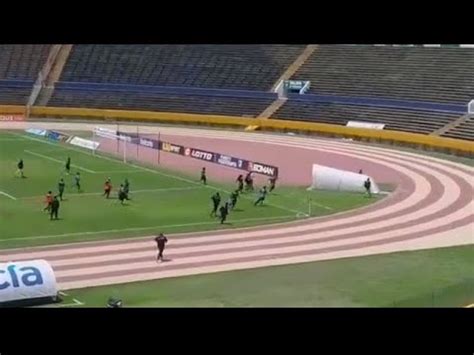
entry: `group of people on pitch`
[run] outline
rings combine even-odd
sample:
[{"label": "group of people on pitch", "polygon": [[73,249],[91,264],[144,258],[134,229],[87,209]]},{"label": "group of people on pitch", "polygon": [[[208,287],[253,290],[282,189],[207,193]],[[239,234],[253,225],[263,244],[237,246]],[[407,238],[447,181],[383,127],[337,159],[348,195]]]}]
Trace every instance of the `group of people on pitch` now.
[{"label": "group of people on pitch", "polygon": [[[228,199],[225,203],[221,205],[221,196],[219,192],[217,192],[211,196],[212,206],[211,217],[220,217],[220,223],[223,224],[231,210],[235,208],[238,198],[240,194],[244,193],[244,181],[246,185],[245,190],[246,192],[250,191],[254,191],[252,172],[249,172],[244,179],[243,175],[239,175],[236,180],[238,185],[236,190],[231,193]],[[274,190],[276,182],[276,178],[269,178],[270,186],[269,191],[265,185],[259,191],[257,198],[254,203],[254,206],[262,205],[268,193]],[[205,168],[203,168],[204,175],[205,177]],[[201,180],[203,180],[202,177],[203,172],[201,175]],[[220,211],[218,216],[217,211]]]},{"label": "group of people on pitch", "polygon": [[[122,206],[125,200],[130,200],[129,196],[129,192],[130,186],[128,179],[126,178],[123,184],[120,184],[120,187],[118,193],[118,198]],[[112,190],[112,186],[110,177],[105,182],[104,187],[104,191],[103,196],[104,196],[108,199]]]}]

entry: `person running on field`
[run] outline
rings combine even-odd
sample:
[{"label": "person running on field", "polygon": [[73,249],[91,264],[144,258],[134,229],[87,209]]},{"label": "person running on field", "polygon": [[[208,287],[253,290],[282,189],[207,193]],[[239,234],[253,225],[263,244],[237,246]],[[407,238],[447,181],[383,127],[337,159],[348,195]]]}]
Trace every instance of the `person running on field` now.
[{"label": "person running on field", "polygon": [[204,185],[207,185],[206,168],[204,166],[201,171],[201,174],[200,181],[203,182]]},{"label": "person running on field", "polygon": [[245,179],[246,187],[246,191],[254,190],[253,184],[252,173],[250,172],[246,175]]},{"label": "person running on field", "polygon": [[221,197],[218,191],[215,194],[211,196],[211,199],[213,204],[213,208],[210,215],[212,216],[210,217],[216,217],[217,215],[217,211],[221,201]]},{"label": "person running on field", "polygon": [[228,213],[228,205],[227,203],[220,207],[220,216],[221,222],[219,223],[223,224],[225,221],[227,217]]},{"label": "person running on field", "polygon": [[81,185],[80,183],[81,177],[79,172],[78,171],[74,177],[75,187],[76,187],[78,192],[81,192]]},{"label": "person running on field", "polygon": [[68,157],[65,165],[65,170],[68,175],[70,174],[71,159],[72,158]]},{"label": "person running on field", "polygon": [[259,191],[259,193],[258,197],[254,204],[256,207],[258,204],[263,205],[263,203],[265,199],[267,194],[267,190],[266,186],[262,186],[264,187]]},{"label": "person running on field", "polygon": [[51,207],[50,216],[50,220],[52,220],[54,215],[54,219],[58,220],[58,213],[60,205],[60,203],[57,196],[55,196],[52,202]]},{"label": "person running on field", "polygon": [[238,190],[235,190],[235,191],[231,193],[230,198],[231,206],[231,210],[233,210],[235,208],[239,194]]},{"label": "person running on field", "polygon": [[109,198],[111,190],[112,190],[111,180],[112,179],[108,178],[105,183],[104,186],[104,192],[103,196],[106,196],[107,200]]},{"label": "person running on field", "polygon": [[123,184],[121,184],[120,187],[118,195],[119,200],[123,206],[124,201],[126,198],[126,193],[125,193]]},{"label": "person running on field", "polygon": [[17,164],[17,170],[16,175],[20,175],[21,178],[24,178],[25,177],[23,172],[24,166],[23,158],[22,160],[21,158]]},{"label": "person running on field", "polygon": [[130,185],[127,177],[124,182],[124,192],[126,196],[126,199],[129,200],[130,200],[129,195],[129,185]]},{"label": "person running on field", "polygon": [[366,181],[365,179],[364,186],[369,197],[371,197],[371,183],[370,178],[366,178],[368,179]]},{"label": "person running on field", "polygon": [[157,258],[157,263],[160,259],[163,263],[164,259],[163,254],[165,247],[165,246],[168,241],[168,239],[162,234],[164,233],[160,233],[159,235],[154,238],[156,239],[154,239],[157,244],[158,253]]},{"label": "person running on field", "polygon": [[238,184],[238,186],[237,191],[240,193],[244,192],[243,191],[244,186],[243,175],[241,175],[243,174],[239,175],[236,181]]},{"label": "person running on field", "polygon": [[269,179],[270,186],[269,191],[270,192],[272,192],[274,190],[276,182],[276,178],[274,177],[273,177]]},{"label": "person running on field", "polygon": [[63,201],[63,195],[65,187],[65,183],[63,178],[61,178],[58,183],[58,187],[59,195],[60,200]]},{"label": "person running on field", "polygon": [[46,196],[46,200],[45,198],[46,205],[44,209],[44,211],[48,211],[49,212],[51,211],[51,207],[53,202],[53,198],[52,191],[48,191],[47,195]]}]

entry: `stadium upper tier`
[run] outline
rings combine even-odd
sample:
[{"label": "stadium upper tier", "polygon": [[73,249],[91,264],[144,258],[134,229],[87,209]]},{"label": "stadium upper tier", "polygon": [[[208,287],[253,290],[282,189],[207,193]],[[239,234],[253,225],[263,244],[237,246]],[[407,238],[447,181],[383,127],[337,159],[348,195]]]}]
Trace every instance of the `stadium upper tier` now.
[{"label": "stadium upper tier", "polygon": [[295,74],[291,79],[298,80],[307,80],[311,81],[310,93],[350,96],[391,98],[422,101],[456,103],[465,104],[474,97],[474,49],[470,48],[448,47],[432,48],[419,46],[413,47],[403,47],[360,45],[321,45]]},{"label": "stadium upper tier", "polygon": [[304,45],[75,45],[71,53],[59,81],[68,82],[84,82],[191,87],[238,89],[268,91],[292,62],[298,57],[305,47]]},{"label": "stadium upper tier", "polygon": [[48,56],[51,45],[0,45],[0,80],[17,80],[33,82],[37,79],[38,75]]}]

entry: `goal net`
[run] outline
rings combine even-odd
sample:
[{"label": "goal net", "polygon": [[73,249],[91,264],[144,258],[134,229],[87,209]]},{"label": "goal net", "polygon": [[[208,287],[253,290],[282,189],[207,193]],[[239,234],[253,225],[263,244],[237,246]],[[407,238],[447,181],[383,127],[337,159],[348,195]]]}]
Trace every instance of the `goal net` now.
[{"label": "goal net", "polygon": [[159,134],[140,133],[137,126],[135,133],[129,130],[121,131],[108,128],[98,127],[93,128],[93,141],[98,143],[98,147],[91,152],[95,155],[112,156],[121,159],[124,163],[137,162],[142,162],[153,165],[159,164],[160,156],[159,146],[160,136]]}]

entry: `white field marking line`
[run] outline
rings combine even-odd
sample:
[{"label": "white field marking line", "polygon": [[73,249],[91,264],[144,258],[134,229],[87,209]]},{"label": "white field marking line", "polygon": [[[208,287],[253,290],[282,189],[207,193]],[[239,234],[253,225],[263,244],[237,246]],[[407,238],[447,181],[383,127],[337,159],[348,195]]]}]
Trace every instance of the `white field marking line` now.
[{"label": "white field marking line", "polygon": [[101,174],[118,173],[137,173],[141,172],[140,170],[136,169],[133,170],[130,169],[126,170],[117,170],[99,171],[94,172],[97,174]]},{"label": "white field marking line", "polygon": [[17,200],[18,199],[13,196],[5,192],[0,190],[0,195],[3,195],[13,200]]},{"label": "white field marking line", "polygon": [[[40,157],[51,161],[63,164],[64,162],[62,161],[39,153],[33,152],[29,150],[24,150],[26,153]],[[75,167],[79,169],[93,174],[97,173],[98,172],[82,167],[77,165],[71,164],[72,167]]]},{"label": "white field marking line", "polygon": [[[86,304],[80,301],[75,298],[72,299],[74,303],[66,304],[64,304],[56,306],[57,307],[64,307],[73,306],[82,305]],[[58,294],[66,297],[70,295],[62,291],[59,291]]]},{"label": "white field marking line", "polygon": [[[147,227],[126,228],[122,229],[117,229],[97,231],[81,232],[69,233],[54,235],[36,236],[13,238],[0,239],[0,242],[3,242],[15,240],[25,240],[44,239],[57,238],[69,236],[91,235],[113,233],[129,231],[135,231],[155,229],[164,228],[172,228],[203,225],[218,224],[218,221],[210,221],[208,222],[201,222],[182,224],[166,225],[162,225]],[[284,216],[261,217],[230,220],[228,221],[233,223],[238,222],[256,221],[263,220],[286,219],[295,218],[295,215],[282,215]]]},{"label": "white field marking line", "polygon": [[5,142],[12,141],[23,141],[26,139],[20,138],[0,138],[0,142],[2,142],[7,141]]},{"label": "white field marking line", "polygon": [[[184,190],[186,190],[199,189],[203,187],[195,186],[197,187],[191,186],[193,187],[184,187],[168,188],[146,189],[138,190],[134,190],[130,192],[133,196],[134,193],[155,192],[179,191]],[[92,193],[69,193],[65,195],[68,196],[78,196],[78,197],[82,196],[103,195],[103,192],[94,192]],[[19,199],[37,199],[45,196],[43,195],[38,195],[36,196],[32,196],[22,197]]]},{"label": "white field marking line", "polygon": [[466,306],[464,307],[466,308],[474,308],[474,303]]},{"label": "white field marking line", "polygon": [[312,200],[309,202],[313,205],[323,208],[327,210],[333,210],[333,208],[331,208],[331,207],[320,204]]},{"label": "white field marking line", "polygon": [[[46,144],[52,145],[59,148],[67,149],[75,151],[91,156],[111,161],[117,163],[125,164],[133,167],[139,169],[159,175],[178,180],[186,182],[191,184],[196,185],[202,186],[203,185],[199,182],[177,176],[164,173],[155,170],[131,163],[127,162],[120,161],[119,159],[115,159],[104,156],[98,155],[93,155],[81,150],[68,147],[58,146],[53,143],[33,138],[28,136],[20,135],[21,136],[36,141]],[[280,209],[298,214],[299,213],[305,214],[305,212],[300,211],[292,209],[282,206],[267,202],[266,204]],[[222,191],[230,194],[230,191],[217,187],[210,185],[205,185],[209,188],[218,191]],[[252,201],[252,198],[245,196],[242,197]]]}]

